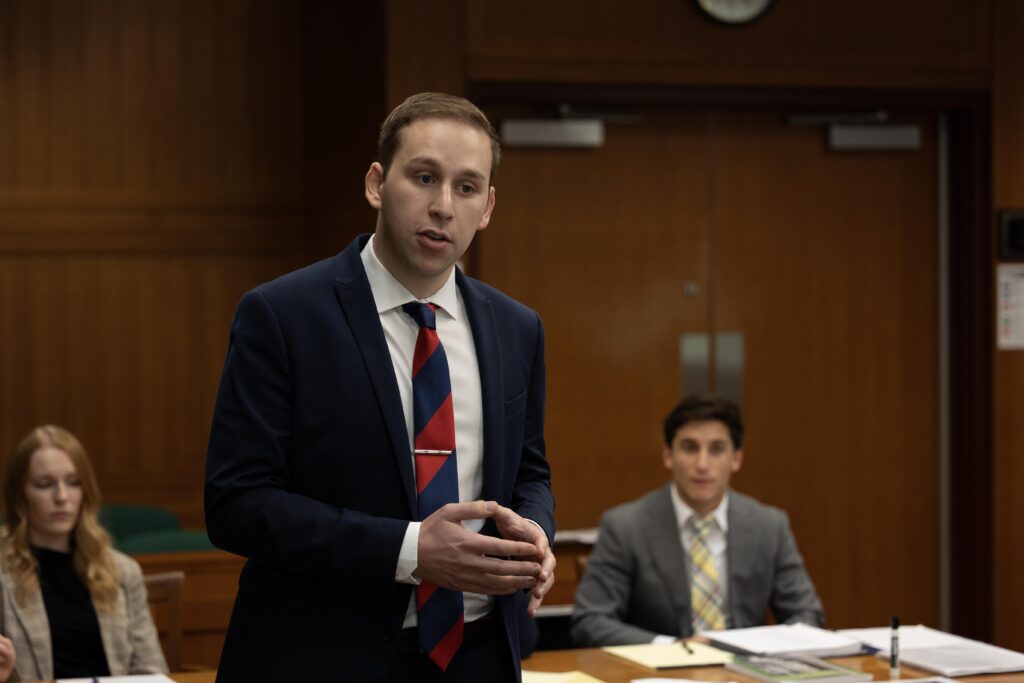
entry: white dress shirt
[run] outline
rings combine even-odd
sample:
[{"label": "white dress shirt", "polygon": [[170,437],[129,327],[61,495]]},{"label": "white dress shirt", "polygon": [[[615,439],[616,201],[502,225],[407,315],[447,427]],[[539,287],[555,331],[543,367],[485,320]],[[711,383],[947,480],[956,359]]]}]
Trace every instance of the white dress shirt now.
[{"label": "white dress shirt", "polygon": [[[714,522],[709,530],[706,542],[718,575],[723,607],[726,603],[728,591],[727,557],[728,503],[729,497],[727,492],[713,513]],[[682,548],[685,555],[689,558],[695,534],[691,526],[686,522],[697,513],[681,498],[675,485],[671,485],[670,491]],[[655,643],[672,642],[678,639],[674,636],[658,635],[651,641]]]},{"label": "white dress shirt", "polygon": [[[419,326],[401,307],[414,300],[436,304],[436,329],[447,358],[451,381],[455,426],[456,451],[460,502],[479,500],[482,488],[483,426],[481,382],[472,332],[461,293],[456,285],[454,269],[448,279],[437,292],[422,300],[416,298],[381,264],[374,251],[372,235],[360,254],[378,313],[394,368],[409,437],[409,455],[415,471],[413,422],[412,365]],[[420,522],[410,522],[404,538],[395,574],[396,581],[415,584],[420,583],[412,574],[418,566],[418,541]],[[492,598],[478,594],[464,593],[465,619],[467,623],[489,612]],[[408,627],[416,625],[415,594],[411,600],[403,626]],[[485,520],[468,520],[462,524],[471,531],[480,531]]]}]

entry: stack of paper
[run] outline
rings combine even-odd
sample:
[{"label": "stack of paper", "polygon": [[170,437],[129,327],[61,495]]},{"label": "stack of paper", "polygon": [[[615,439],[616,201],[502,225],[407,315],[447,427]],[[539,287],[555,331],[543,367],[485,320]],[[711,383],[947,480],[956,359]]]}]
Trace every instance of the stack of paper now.
[{"label": "stack of paper", "polygon": [[[929,628],[921,625],[899,628],[900,662],[948,676],[957,676],[1024,671],[1024,654]],[[888,656],[891,633],[889,627],[866,629],[849,629],[840,632],[879,650],[881,654]]]},{"label": "stack of paper", "polygon": [[604,682],[585,673],[578,671],[559,673],[538,672],[522,670],[522,683],[604,683]]},{"label": "stack of paper", "polygon": [[603,647],[603,651],[653,669],[662,669],[698,666],[713,666],[725,664],[733,659],[733,655],[718,649],[701,644],[692,642],[688,643],[689,651],[679,643],[667,644],[647,644]]},{"label": "stack of paper", "polygon": [[702,634],[709,638],[714,645],[745,654],[776,655],[809,655],[819,657],[832,657],[858,654],[862,649],[860,641],[846,635],[798,623],[706,632]]},{"label": "stack of paper", "polygon": [[103,683],[175,683],[172,679],[162,674],[145,674],[143,675],[119,676],[108,676],[96,678],[84,678],[58,679],[58,683],[95,683],[99,681]]}]

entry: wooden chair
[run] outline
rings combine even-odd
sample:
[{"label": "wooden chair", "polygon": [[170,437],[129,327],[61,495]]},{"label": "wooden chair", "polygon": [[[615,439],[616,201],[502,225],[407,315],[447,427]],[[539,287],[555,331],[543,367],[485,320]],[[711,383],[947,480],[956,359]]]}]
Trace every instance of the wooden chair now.
[{"label": "wooden chair", "polygon": [[181,570],[145,575],[144,579],[147,590],[149,607],[158,631],[162,647],[170,672],[182,671],[182,653],[184,634],[183,618],[182,585],[185,575]]},{"label": "wooden chair", "polygon": [[587,566],[590,557],[589,552],[585,554],[580,554],[575,557],[576,567],[576,576],[577,582],[582,578]]}]

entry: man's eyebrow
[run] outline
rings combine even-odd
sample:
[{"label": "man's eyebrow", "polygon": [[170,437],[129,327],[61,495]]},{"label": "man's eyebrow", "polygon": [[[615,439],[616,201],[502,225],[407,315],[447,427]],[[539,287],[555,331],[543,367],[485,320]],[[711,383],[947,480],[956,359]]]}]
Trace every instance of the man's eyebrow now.
[{"label": "man's eyebrow", "polygon": [[[441,168],[442,164],[438,159],[428,156],[421,156],[409,159],[406,163],[407,166],[427,166],[436,169]],[[457,176],[482,181],[486,180],[487,176],[476,169],[468,168],[454,174]]]},{"label": "man's eyebrow", "polygon": [[419,157],[415,157],[407,161],[407,165],[423,165],[435,167],[440,167],[441,165],[438,159],[427,156],[423,156]]}]

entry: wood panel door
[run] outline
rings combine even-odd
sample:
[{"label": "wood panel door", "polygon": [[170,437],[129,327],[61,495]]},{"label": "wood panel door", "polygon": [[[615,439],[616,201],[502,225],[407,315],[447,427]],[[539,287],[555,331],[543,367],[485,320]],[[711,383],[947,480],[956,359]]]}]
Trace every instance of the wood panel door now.
[{"label": "wood panel door", "polygon": [[914,152],[829,151],[820,130],[788,127],[781,116],[717,113],[711,139],[715,183],[713,292],[716,329],[742,331],[745,340],[744,407],[747,435],[745,468],[734,479],[736,487],[787,510],[832,627],[885,623],[891,612],[912,623],[938,624],[938,388],[937,183],[934,127],[921,120],[923,148]]},{"label": "wood panel door", "polygon": [[644,127],[625,127],[610,134],[604,147],[595,150],[509,149],[498,173],[494,221],[480,237],[473,259],[474,272],[538,310],[544,319],[547,338],[548,389],[547,440],[552,459],[560,528],[595,526],[602,510],[663,482],[665,473],[659,465],[661,419],[678,398],[680,385],[679,332],[708,328],[707,304],[692,301],[682,306],[684,278],[707,279],[710,262],[706,246],[708,179],[704,159],[707,148],[702,114],[649,117]]},{"label": "wood panel door", "polygon": [[833,627],[881,624],[894,612],[912,622],[938,623],[937,293],[936,166],[933,126],[923,120],[923,148],[913,152],[830,152],[820,128],[791,127],[783,113],[704,112],[645,114],[639,124],[607,125],[605,146],[594,151],[508,149],[498,177],[497,209],[490,228],[481,235],[473,269],[484,279],[536,308],[546,321],[548,360],[547,432],[560,528],[594,526],[604,510],[668,481],[660,461],[661,420],[681,394],[679,343],[683,333],[741,332],[745,341],[744,404],[747,433],[745,468],[736,476],[735,487],[789,511],[796,535]]}]

